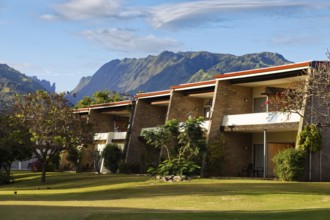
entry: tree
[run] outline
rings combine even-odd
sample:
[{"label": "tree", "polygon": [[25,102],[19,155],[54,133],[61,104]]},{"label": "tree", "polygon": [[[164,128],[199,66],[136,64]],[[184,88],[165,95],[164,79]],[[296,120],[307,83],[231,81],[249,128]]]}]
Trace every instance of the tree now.
[{"label": "tree", "polygon": [[104,149],[102,153],[102,155],[104,159],[104,166],[108,169],[113,173],[116,173],[117,169],[118,171],[120,161],[122,157],[122,152],[118,145],[114,144],[107,144]]},{"label": "tree", "polygon": [[11,166],[14,161],[19,160],[24,160],[29,158],[32,154],[31,142],[30,141],[31,136],[28,130],[24,125],[19,123],[18,119],[10,115],[6,115],[2,113],[0,117],[0,176],[2,176],[2,168],[4,169],[5,173],[2,181],[0,177],[0,185],[3,182],[9,182],[11,170]]},{"label": "tree", "polygon": [[119,93],[110,91],[97,91],[91,96],[93,97],[84,96],[82,100],[81,100],[77,103],[76,107],[81,108],[87,107],[94,104],[100,104],[114,102],[119,101],[121,100],[121,96]]},{"label": "tree", "polygon": [[163,161],[155,168],[150,168],[148,171],[153,174],[164,175],[190,175],[200,168],[199,164],[201,163],[201,153],[205,151],[205,146],[204,130],[202,126],[203,118],[190,118],[186,121],[179,124],[177,120],[171,120],[154,130],[144,132],[143,135],[147,143],[157,148],[165,149],[166,151],[167,159]]},{"label": "tree", "polygon": [[40,161],[42,168],[42,175],[41,182],[45,184],[46,178],[46,168],[52,158],[59,154],[60,152],[81,146],[85,147],[89,144],[93,142],[94,133],[91,125],[85,118],[73,113],[73,110],[66,99],[64,98],[64,94],[58,94],[54,93],[50,94],[44,91],[37,91],[34,93],[30,93],[26,95],[18,95],[14,107],[16,110],[16,115],[22,124],[28,127],[30,132],[34,156]]},{"label": "tree", "polygon": [[165,155],[166,153],[167,160],[171,161],[171,149],[173,150],[176,145],[177,147],[178,143],[177,137],[179,134],[179,123],[177,120],[173,119],[168,121],[163,125],[162,126],[158,126],[157,129],[148,131],[147,130],[143,132],[143,136],[146,141],[146,143],[160,149],[160,157],[162,157],[164,153]]}]

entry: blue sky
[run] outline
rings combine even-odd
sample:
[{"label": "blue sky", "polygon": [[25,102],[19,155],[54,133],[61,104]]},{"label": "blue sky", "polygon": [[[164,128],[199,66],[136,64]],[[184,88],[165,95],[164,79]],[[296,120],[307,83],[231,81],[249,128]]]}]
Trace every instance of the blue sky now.
[{"label": "blue sky", "polygon": [[113,59],[146,57],[148,55],[156,55],[165,50],[177,51],[207,51],[219,53],[228,53],[236,55],[267,51],[280,53],[286,58],[294,62],[313,60],[326,60],[325,52],[330,48],[330,2],[326,0],[303,1],[297,0],[161,0],[34,0],[27,1],[16,0],[0,0],[0,63],[5,63],[28,75],[35,75],[39,78],[55,82],[58,91],[72,90],[78,83],[81,77],[94,74],[100,66]]}]

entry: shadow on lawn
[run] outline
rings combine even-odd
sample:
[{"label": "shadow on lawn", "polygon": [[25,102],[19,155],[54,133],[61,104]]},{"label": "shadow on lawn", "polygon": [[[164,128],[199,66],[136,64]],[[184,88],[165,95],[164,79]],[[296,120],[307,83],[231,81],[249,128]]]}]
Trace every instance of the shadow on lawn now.
[{"label": "shadow on lawn", "polygon": [[165,220],[169,219],[174,220],[178,219],[183,220],[217,219],[258,220],[283,220],[290,219],[311,220],[315,219],[319,220],[323,220],[329,219],[330,213],[330,209],[291,210],[285,211],[279,211],[275,210],[269,211],[225,211],[219,212],[205,211],[192,211],[186,210],[178,211],[162,209],[145,209],[123,208],[118,208],[114,207],[110,208],[74,207],[35,206],[0,206],[1,219],[11,220],[24,219],[28,216],[29,219],[45,219],[54,220],[59,219],[63,220],[68,219],[72,220],[79,219],[97,220],[108,219],[143,220],[155,219],[160,220]]},{"label": "shadow on lawn", "polygon": [[[191,196],[195,195],[208,196],[257,196],[282,194],[303,195],[321,195],[325,196],[330,195],[330,189],[329,184],[309,183],[277,183],[269,182],[255,183],[257,182],[249,183],[240,182],[234,183],[222,183],[224,182],[206,184],[196,182],[172,183],[165,183],[145,182],[140,179],[139,183],[134,175],[131,179],[129,177],[125,177],[125,183],[132,182],[136,182],[136,184],[128,185],[119,188],[111,189],[111,186],[107,189],[98,190],[97,188],[90,191],[80,192],[76,192],[56,193],[56,189],[51,188],[48,194],[46,189],[40,189],[40,195],[38,192],[34,191],[29,194],[20,194],[19,190],[17,191],[17,195],[5,195],[1,196],[0,200],[15,200],[20,201],[25,200],[38,201],[36,200],[49,201],[68,201],[72,200],[85,201],[110,200],[136,198],[148,198],[166,196]],[[102,184],[110,184],[123,183],[123,178],[116,179],[115,177],[110,181]],[[79,180],[78,178],[76,183],[79,184]]]},{"label": "shadow on lawn", "polygon": [[[106,185],[127,183],[132,182],[143,182],[151,178],[149,177],[140,176],[134,175],[98,175],[94,173],[76,173],[54,172],[48,172],[46,178],[46,184],[41,183],[41,172],[15,172],[14,177],[15,181],[14,184],[8,185],[11,189],[15,189],[19,190],[21,189],[28,190],[41,188],[62,189],[82,188],[89,187],[94,187]],[[6,185],[3,186],[0,185],[0,189],[2,188],[6,189]]]}]

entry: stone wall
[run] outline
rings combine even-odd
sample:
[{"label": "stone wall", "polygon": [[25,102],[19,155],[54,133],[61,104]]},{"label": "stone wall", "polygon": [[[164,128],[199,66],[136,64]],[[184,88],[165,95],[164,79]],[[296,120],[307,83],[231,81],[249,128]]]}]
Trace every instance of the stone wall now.
[{"label": "stone wall", "polygon": [[141,159],[145,158],[146,149],[147,147],[140,135],[142,128],[157,127],[156,126],[164,124],[165,122],[167,111],[167,107],[159,106],[155,106],[141,99],[137,100],[131,129],[131,132],[128,145],[126,157],[126,164],[141,164]]},{"label": "stone wall", "polygon": [[91,124],[92,123],[95,125],[94,130],[95,128],[95,133],[100,133],[111,132],[114,130],[113,121],[113,116],[104,114],[100,114],[100,112],[96,110],[91,110],[89,116]]},{"label": "stone wall", "polygon": [[[233,114],[243,114],[252,112],[253,90],[251,88],[232,85],[226,81],[218,81],[216,88],[211,111],[210,128],[208,134],[208,143],[220,135],[220,129],[224,115]],[[225,141],[224,152],[224,162],[221,171],[219,168],[219,174],[227,176],[237,176],[241,174],[241,168],[251,163],[252,153],[252,134],[247,133],[229,132],[223,132]]]},{"label": "stone wall", "polygon": [[180,92],[175,92],[175,90],[172,94],[170,103],[168,116],[168,120],[175,119],[182,122],[186,121],[189,117],[189,116],[194,117],[196,117],[203,116],[204,112],[204,99],[190,97],[185,95]]}]

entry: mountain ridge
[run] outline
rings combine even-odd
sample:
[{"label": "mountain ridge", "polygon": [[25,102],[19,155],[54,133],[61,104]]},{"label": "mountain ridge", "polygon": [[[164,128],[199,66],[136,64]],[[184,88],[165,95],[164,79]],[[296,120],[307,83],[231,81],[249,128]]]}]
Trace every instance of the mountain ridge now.
[{"label": "mountain ridge", "polygon": [[9,66],[6,64],[0,64],[0,99],[1,105],[5,105],[11,101],[13,97],[17,94],[24,94],[38,90],[43,90],[51,92],[54,91],[55,93],[55,83],[51,86],[50,82],[46,80],[40,80],[36,77],[30,77]]},{"label": "mountain ridge", "polygon": [[171,86],[183,83],[193,82],[212,79],[214,75],[251,69],[267,67],[286,64],[292,62],[285,59],[281,54],[269,52],[253,53],[240,56],[229,54],[213,53],[205,51],[189,52],[179,52],[175,53],[170,51],[165,51],[157,55],[150,55],[144,58],[133,58],[115,59],[108,62],[101,66],[83,85],[80,82],[77,87],[69,94],[68,99],[75,103],[85,96],[90,96],[95,92],[101,90],[109,90],[133,94],[139,91],[147,92],[167,89]]}]

